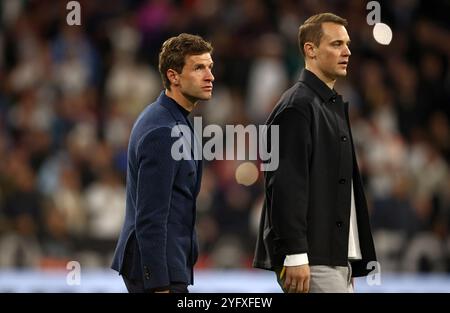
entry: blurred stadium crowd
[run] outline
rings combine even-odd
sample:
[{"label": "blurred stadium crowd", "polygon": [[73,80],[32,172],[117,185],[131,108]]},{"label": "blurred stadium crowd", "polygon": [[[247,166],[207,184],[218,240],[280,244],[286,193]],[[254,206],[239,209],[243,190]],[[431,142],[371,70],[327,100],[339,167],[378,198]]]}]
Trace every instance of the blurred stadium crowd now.
[{"label": "blurred stadium crowd", "polygon": [[[368,198],[377,249],[383,271],[450,272],[450,109],[450,32],[448,16],[450,5],[448,1],[395,0],[381,2],[381,20],[393,29],[393,41],[386,47],[375,42],[367,18],[366,1],[226,0],[135,0],[81,0],[82,26],[68,26],[66,22],[66,1],[34,0],[1,0],[0,8],[0,268],[64,268],[68,260],[77,260],[85,267],[109,267],[112,253],[124,218],[126,155],[129,132],[138,113],[160,93],[162,86],[157,68],[157,55],[162,42],[169,37],[184,32],[202,35],[214,44],[215,86],[212,100],[199,106],[193,115],[203,116],[203,124],[263,124],[282,92],[296,80],[303,64],[297,45],[297,28],[311,14],[330,11],[348,19],[352,53],[348,78],[337,83],[336,88],[350,104],[353,133]],[[256,183],[246,186],[238,184],[235,177],[237,167],[242,161],[218,161],[204,162],[204,177],[199,198],[197,223],[201,254],[197,268],[250,268],[261,206],[263,189],[261,172]]]}]

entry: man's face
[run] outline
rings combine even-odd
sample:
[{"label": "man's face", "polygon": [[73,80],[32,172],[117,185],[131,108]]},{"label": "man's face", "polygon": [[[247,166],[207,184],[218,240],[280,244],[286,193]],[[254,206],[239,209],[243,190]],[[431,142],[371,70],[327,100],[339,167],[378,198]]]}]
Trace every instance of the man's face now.
[{"label": "man's face", "polygon": [[208,53],[198,55],[194,55],[186,56],[185,64],[179,77],[180,78],[179,83],[180,92],[193,103],[199,100],[208,100],[212,97],[212,93],[214,77],[212,73],[213,62],[210,54]]},{"label": "man's face", "polygon": [[349,49],[350,39],[345,27],[339,24],[328,22],[322,24],[323,35],[319,46],[317,49],[317,67],[324,75],[330,79],[334,80],[339,77],[344,77],[347,73],[347,66],[351,53]]}]

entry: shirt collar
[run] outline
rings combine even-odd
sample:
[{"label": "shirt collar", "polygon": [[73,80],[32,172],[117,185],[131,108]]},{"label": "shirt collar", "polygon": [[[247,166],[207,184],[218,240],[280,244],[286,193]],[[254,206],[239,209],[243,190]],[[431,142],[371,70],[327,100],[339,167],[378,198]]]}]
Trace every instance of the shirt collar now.
[{"label": "shirt collar", "polygon": [[176,102],[176,101],[172,99],[172,101],[174,101],[177,105],[178,108],[185,118],[187,118],[187,116],[191,113],[183,107],[177,103]]},{"label": "shirt collar", "polygon": [[190,112],[177,103],[173,98],[168,97],[165,93],[165,91],[162,91],[160,95],[160,97],[163,101],[162,102],[163,106],[167,107],[171,112],[178,112],[174,114],[178,116],[179,116],[180,113],[186,120]]},{"label": "shirt collar", "polygon": [[303,82],[316,92],[323,100],[327,102],[331,100],[332,99],[336,99],[338,95],[336,91],[333,89],[331,89],[321,80],[312,72],[306,69],[303,69],[300,75],[299,81]]}]

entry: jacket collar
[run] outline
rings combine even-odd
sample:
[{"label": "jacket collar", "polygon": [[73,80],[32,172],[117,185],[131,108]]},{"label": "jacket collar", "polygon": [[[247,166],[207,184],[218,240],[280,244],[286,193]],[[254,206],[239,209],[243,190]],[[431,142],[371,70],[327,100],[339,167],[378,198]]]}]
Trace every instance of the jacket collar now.
[{"label": "jacket collar", "polygon": [[174,118],[177,122],[187,120],[187,117],[190,112],[186,110],[173,99],[169,97],[165,94],[165,90],[163,90],[158,98],[158,102],[164,107],[169,110],[169,111]]},{"label": "jacket collar", "polygon": [[322,99],[324,101],[328,102],[333,99],[335,100],[338,95],[334,89],[331,89],[321,80],[312,72],[306,69],[303,69],[300,75],[299,81],[303,82],[304,83],[309,87],[315,91]]}]

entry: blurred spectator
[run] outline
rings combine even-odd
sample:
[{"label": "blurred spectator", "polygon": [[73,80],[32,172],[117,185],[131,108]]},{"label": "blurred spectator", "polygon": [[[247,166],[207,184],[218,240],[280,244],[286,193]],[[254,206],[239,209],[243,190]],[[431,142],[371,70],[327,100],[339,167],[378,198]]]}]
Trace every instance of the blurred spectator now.
[{"label": "blurred spectator", "polygon": [[[350,104],[350,114],[357,156],[367,193],[374,230],[375,242],[384,271],[450,271],[450,125],[450,34],[447,15],[450,7],[446,1],[381,1],[382,21],[393,29],[393,40],[389,46],[380,45],[372,38],[372,27],[366,23],[367,10],[363,1],[295,1],[143,0],[112,0],[106,8],[100,0],[82,1],[82,26],[66,26],[65,4],[52,1],[27,1],[5,0],[0,2],[0,178],[0,267],[60,267],[69,259],[79,260],[85,266],[107,266],[123,219],[128,137],[136,116],[162,89],[156,66],[160,44],[170,36],[183,32],[197,33],[212,41],[215,48],[214,57],[215,90],[210,105],[196,108],[203,116],[203,127],[213,123],[223,128],[228,124],[263,124],[283,89],[298,79],[299,70],[303,67],[297,43],[298,28],[305,17],[321,11],[334,12],[349,19],[352,55],[350,59],[351,75],[335,86]],[[240,161],[214,160],[205,163],[202,189],[198,198],[198,230],[200,249],[199,267],[247,267],[254,250],[254,236],[262,198],[261,177],[251,186],[239,185],[235,176]]]},{"label": "blurred spectator", "polygon": [[97,181],[89,186],[86,190],[85,197],[87,212],[89,216],[87,233],[91,238],[100,239],[115,243],[122,227],[124,216],[123,204],[125,200],[125,188],[117,174],[113,171],[108,169],[103,169],[99,176]]},{"label": "blurred spectator", "polygon": [[256,123],[261,124],[265,121],[272,110],[278,99],[280,94],[286,89],[288,81],[288,74],[284,66],[282,57],[284,53],[283,49],[282,40],[279,35],[271,34],[265,34],[260,39],[257,50],[256,57],[253,61],[250,69],[249,78],[247,99],[248,107],[248,114],[251,120],[255,121]]}]

